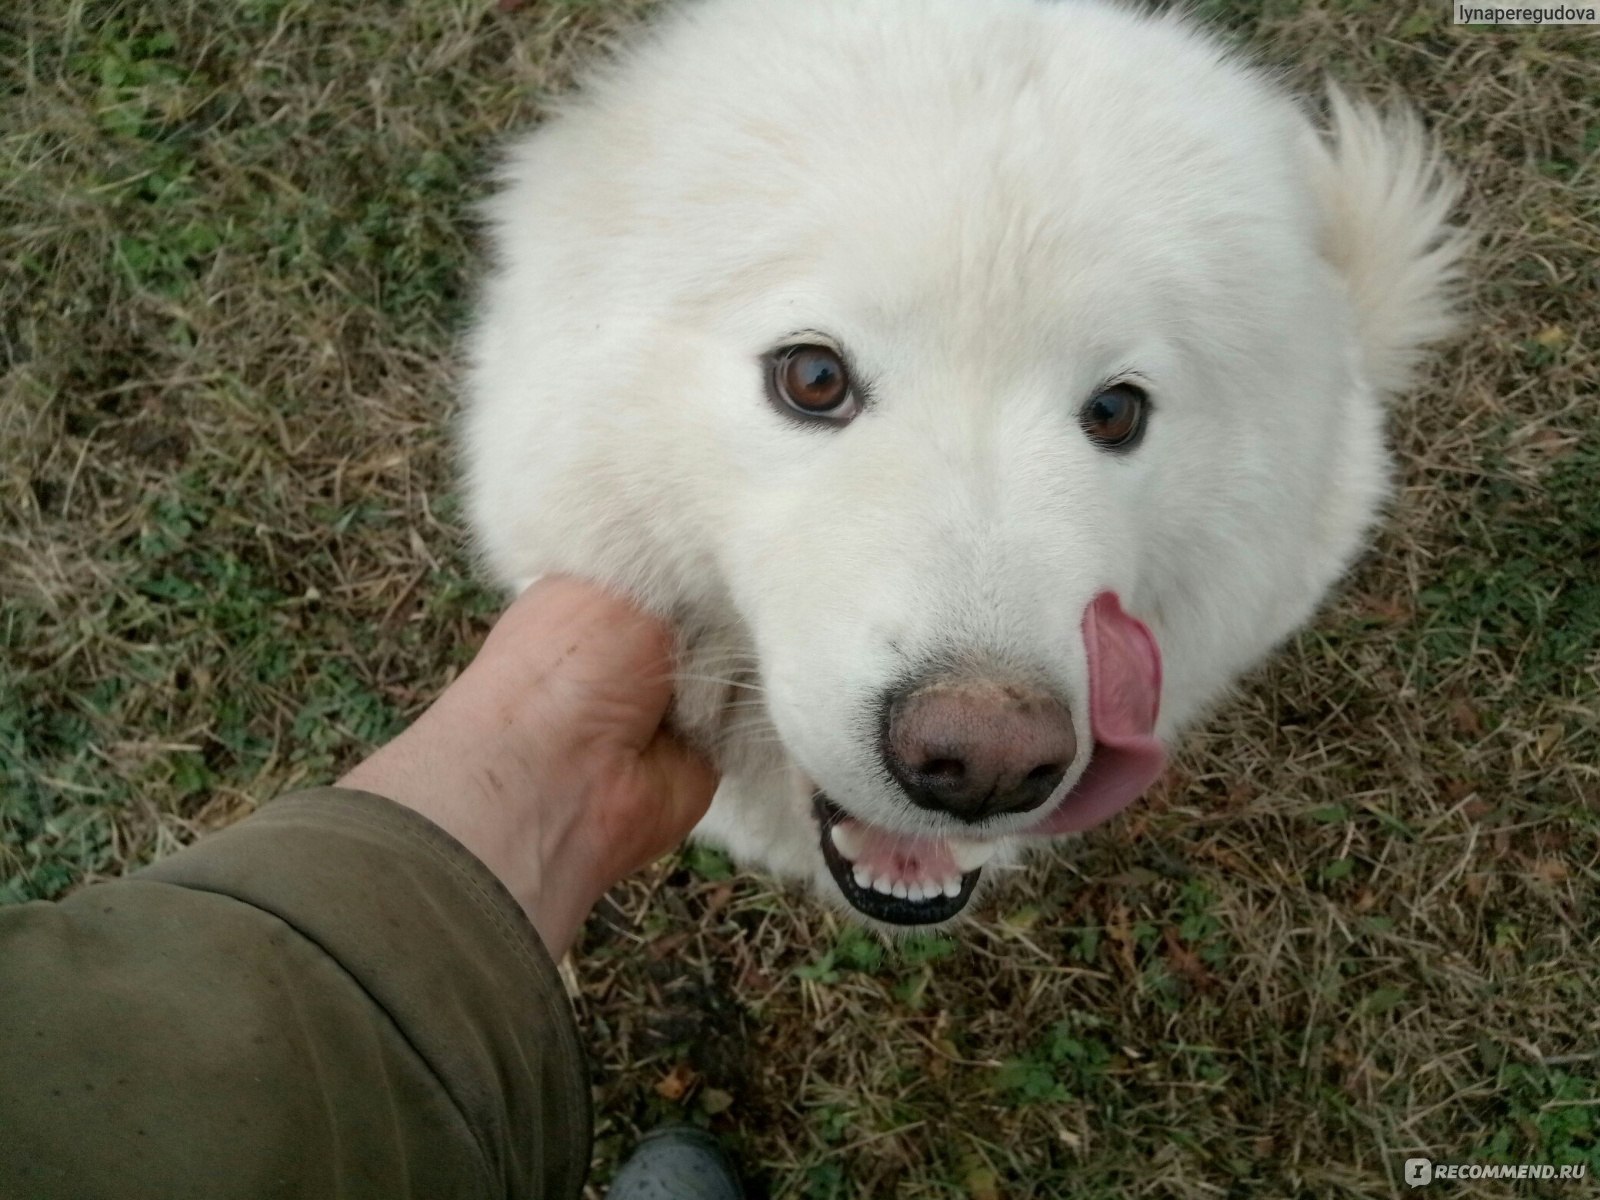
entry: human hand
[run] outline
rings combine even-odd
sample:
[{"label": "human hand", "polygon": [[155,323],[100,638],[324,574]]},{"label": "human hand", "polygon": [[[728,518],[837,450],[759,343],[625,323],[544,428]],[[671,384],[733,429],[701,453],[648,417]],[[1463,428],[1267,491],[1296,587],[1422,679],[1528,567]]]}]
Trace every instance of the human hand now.
[{"label": "human hand", "polygon": [[710,764],[662,727],[672,696],[672,636],[669,628],[614,595],[568,577],[545,577],[522,594],[498,621],[470,666],[411,727],[345,776],[340,785],[378,793],[414,809],[456,837],[508,885],[557,959],[570,947],[586,914],[614,882],[670,850],[694,827],[710,803],[718,779]]}]

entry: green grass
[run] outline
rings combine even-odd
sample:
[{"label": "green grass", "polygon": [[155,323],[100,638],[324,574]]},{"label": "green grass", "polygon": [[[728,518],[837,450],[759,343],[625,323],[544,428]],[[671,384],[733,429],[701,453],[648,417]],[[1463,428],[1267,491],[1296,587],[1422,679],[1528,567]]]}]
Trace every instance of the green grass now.
[{"label": "green grass", "polygon": [[[1482,234],[1470,329],[1393,417],[1401,486],[1383,535],[1333,605],[1186,743],[1171,781],[1135,813],[1020,874],[959,931],[886,946],[702,848],[621,885],[590,924],[573,964],[598,1098],[597,1182],[646,1126],[673,1116],[717,1129],[736,1150],[759,1196],[1394,1196],[1402,1159],[1586,1162],[1598,1173],[1595,1012],[1600,1010],[1600,369],[1594,337],[1600,251],[1600,42],[1591,29],[1455,29],[1434,0],[1203,0],[1197,11],[1313,89],[1324,69],[1361,91],[1403,90],[1424,110],[1468,182],[1467,214]],[[291,787],[328,781],[416,713],[465,661],[497,608],[466,553],[451,448],[457,338],[481,264],[470,214],[499,139],[534,119],[602,40],[653,6],[645,0],[374,5],[268,0],[102,3],[11,7],[0,25],[0,573],[0,903],[47,897],[147,862]],[[1533,1195],[1484,1182],[1455,1195]]]}]

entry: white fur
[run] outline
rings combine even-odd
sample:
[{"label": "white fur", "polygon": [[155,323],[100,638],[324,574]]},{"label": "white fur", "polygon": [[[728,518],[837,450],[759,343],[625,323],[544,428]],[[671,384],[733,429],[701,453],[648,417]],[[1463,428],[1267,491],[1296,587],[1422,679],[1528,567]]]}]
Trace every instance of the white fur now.
[{"label": "white fur", "polygon": [[[937,654],[1009,664],[1057,687],[1081,731],[1089,727],[1082,609],[1105,587],[1153,628],[1165,657],[1160,734],[1167,741],[1307,617],[1352,560],[1387,491],[1382,395],[1403,385],[1422,344],[1445,333],[1462,241],[1444,222],[1453,200],[1414,121],[1387,122],[1335,93],[1331,137],[1320,134],[1293,100],[1184,21],[1078,0],[709,0],[684,6],[593,77],[561,113],[512,149],[488,215],[497,262],[474,333],[465,433],[473,522],[492,572],[508,585],[562,570],[620,587],[685,629],[677,724],[716,752],[725,781],[700,833],[777,872],[811,879],[833,899],[807,803],[811,780],[864,819],[912,832],[952,831],[899,796],[876,757],[875,703],[892,676]],[[873,407],[842,430],[797,429],[767,403],[758,358],[804,329],[844,344],[872,385]],[[1123,370],[1147,380],[1155,408],[1144,444],[1120,459],[1092,446],[1076,417],[1095,385]]]}]

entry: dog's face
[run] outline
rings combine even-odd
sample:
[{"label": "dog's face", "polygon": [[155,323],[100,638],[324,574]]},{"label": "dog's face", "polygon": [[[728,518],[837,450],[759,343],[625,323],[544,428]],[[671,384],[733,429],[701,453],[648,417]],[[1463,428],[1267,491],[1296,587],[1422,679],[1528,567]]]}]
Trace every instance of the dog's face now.
[{"label": "dog's face", "polygon": [[608,580],[685,623],[679,722],[716,749],[726,780],[703,832],[887,925],[942,922],[966,906],[984,865],[1037,838],[1085,829],[1131,803],[1159,773],[1163,742],[1308,614],[1353,553],[1383,491],[1378,390],[1404,336],[1366,333],[1357,189],[1296,108],[1182,26],[1092,5],[861,0],[797,4],[724,1],[691,8],[513,156],[508,189],[490,206],[502,259],[477,331],[468,429],[476,525],[495,568],[509,582],[557,569]]}]

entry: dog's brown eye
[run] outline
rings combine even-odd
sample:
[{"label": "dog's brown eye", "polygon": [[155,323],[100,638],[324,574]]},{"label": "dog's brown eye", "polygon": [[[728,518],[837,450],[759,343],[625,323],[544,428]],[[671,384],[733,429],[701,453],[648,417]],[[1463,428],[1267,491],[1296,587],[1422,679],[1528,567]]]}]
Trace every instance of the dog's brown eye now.
[{"label": "dog's brown eye", "polygon": [[838,353],[824,346],[801,345],[784,348],[774,357],[772,380],[776,396],[793,411],[805,416],[845,421],[855,415],[855,402],[848,373]]},{"label": "dog's brown eye", "polygon": [[1106,449],[1126,451],[1133,448],[1143,436],[1149,399],[1143,389],[1125,382],[1113,385],[1097,393],[1085,405],[1080,414],[1080,420],[1085,431],[1095,444]]}]

